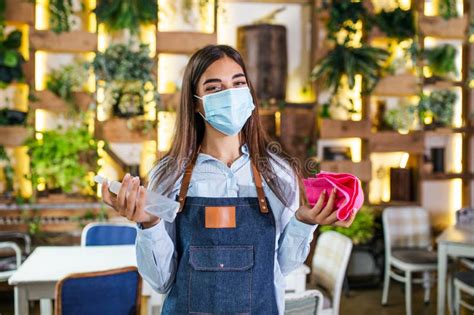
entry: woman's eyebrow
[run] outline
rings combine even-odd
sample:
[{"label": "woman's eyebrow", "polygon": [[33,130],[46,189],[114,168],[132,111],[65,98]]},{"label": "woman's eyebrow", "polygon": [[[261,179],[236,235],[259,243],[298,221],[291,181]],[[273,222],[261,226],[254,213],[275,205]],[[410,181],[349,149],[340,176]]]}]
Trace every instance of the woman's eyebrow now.
[{"label": "woman's eyebrow", "polygon": [[[211,78],[204,81],[203,85],[207,84],[208,83],[213,83],[217,82],[218,83],[222,82],[222,80],[217,78]],[[238,73],[238,74],[233,75],[232,79],[235,79],[240,77],[244,77],[246,76],[242,73]]]},{"label": "woman's eyebrow", "polygon": [[235,74],[232,78],[233,79],[240,77],[244,77],[246,76],[242,73],[237,73],[239,74]]}]

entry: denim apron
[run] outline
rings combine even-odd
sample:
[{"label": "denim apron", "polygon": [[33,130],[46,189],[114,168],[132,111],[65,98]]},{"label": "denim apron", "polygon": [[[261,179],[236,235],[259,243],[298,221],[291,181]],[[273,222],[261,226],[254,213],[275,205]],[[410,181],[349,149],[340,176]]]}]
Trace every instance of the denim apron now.
[{"label": "denim apron", "polygon": [[164,302],[162,314],[278,314],[274,288],[275,231],[275,220],[264,194],[260,174],[252,162],[251,167],[257,191],[257,197],[212,198],[208,197],[186,197],[191,175],[196,161],[197,153],[186,168],[177,201],[181,204],[176,219],[176,232],[177,270],[174,284]]}]

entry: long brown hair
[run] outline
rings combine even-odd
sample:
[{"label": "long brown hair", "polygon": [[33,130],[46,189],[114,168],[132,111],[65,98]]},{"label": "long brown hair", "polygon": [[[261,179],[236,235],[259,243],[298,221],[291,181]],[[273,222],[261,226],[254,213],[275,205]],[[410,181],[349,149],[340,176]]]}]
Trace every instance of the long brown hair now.
[{"label": "long brown hair", "polygon": [[[175,183],[184,171],[184,167],[195,154],[204,137],[205,125],[203,118],[195,111],[197,104],[194,97],[196,93],[199,79],[210,65],[221,58],[228,57],[240,65],[247,79],[247,83],[252,95],[255,108],[241,131],[241,141],[248,146],[251,160],[263,176],[270,188],[281,202],[288,207],[294,199],[297,192],[300,196],[300,203],[305,202],[306,198],[301,179],[299,163],[295,163],[296,159],[292,159],[283,151],[279,145],[271,142],[262,127],[260,122],[257,101],[252,85],[248,78],[245,66],[241,56],[238,51],[228,45],[208,45],[193,54],[186,67],[183,78],[180,104],[178,109],[174,135],[170,151],[161,159],[149,174],[150,189],[157,190],[166,195],[170,193]],[[298,192],[285,181],[280,180],[273,167],[274,163],[287,172],[292,176],[296,176],[300,188]],[[283,160],[287,162],[285,166]]]}]

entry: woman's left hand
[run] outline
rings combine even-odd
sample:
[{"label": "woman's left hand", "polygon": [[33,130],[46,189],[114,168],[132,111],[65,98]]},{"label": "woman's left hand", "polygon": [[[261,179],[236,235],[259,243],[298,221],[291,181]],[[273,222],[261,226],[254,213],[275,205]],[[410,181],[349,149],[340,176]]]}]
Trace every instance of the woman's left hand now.
[{"label": "woman's left hand", "polygon": [[304,223],[309,224],[330,225],[342,227],[348,227],[351,225],[355,218],[356,213],[354,211],[351,215],[347,220],[343,221],[339,221],[337,218],[337,213],[334,209],[334,202],[336,193],[334,188],[330,194],[327,204],[323,207],[324,202],[327,194],[326,191],[323,192],[316,203],[313,207],[306,205],[302,206],[296,211],[295,215],[298,220]]}]

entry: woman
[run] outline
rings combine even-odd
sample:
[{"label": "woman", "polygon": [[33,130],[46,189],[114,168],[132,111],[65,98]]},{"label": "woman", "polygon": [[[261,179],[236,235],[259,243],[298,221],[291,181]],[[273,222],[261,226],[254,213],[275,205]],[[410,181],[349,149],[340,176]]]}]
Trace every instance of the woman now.
[{"label": "woman", "polygon": [[[102,187],[103,199],[123,216],[139,224],[136,247],[139,270],[144,279],[160,293],[168,293],[163,306],[162,314],[202,313],[284,314],[284,276],[301,265],[307,257],[313,233],[318,224],[349,226],[354,218],[344,222],[338,221],[333,210],[334,190],[322,195],[314,207],[299,204],[306,199],[297,168],[280,153],[270,152],[267,139],[260,124],[257,103],[240,54],[233,48],[223,45],[212,45],[199,50],[191,57],[184,74],[180,106],[174,140],[169,153],[151,171],[148,188],[179,201],[177,219],[171,224],[144,211],[146,191],[137,178],[125,175],[120,193],[115,197],[110,194],[106,185]],[[322,207],[327,198],[327,205]]]}]

